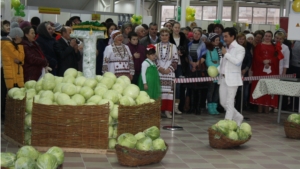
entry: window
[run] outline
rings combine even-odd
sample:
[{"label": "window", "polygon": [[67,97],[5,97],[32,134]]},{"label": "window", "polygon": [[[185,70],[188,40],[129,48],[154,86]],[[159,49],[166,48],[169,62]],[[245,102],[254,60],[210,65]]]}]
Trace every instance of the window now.
[{"label": "window", "polygon": [[266,8],[253,8],[253,22],[251,23],[258,24],[266,24],[266,12],[267,12]]},{"label": "window", "polygon": [[163,27],[164,23],[171,19],[174,19],[175,17],[175,6],[162,6],[161,19],[161,27]]},{"label": "window", "polygon": [[231,14],[232,10],[231,12],[231,7],[223,7],[223,9],[222,20],[229,21],[231,21]]},{"label": "window", "polygon": [[202,20],[202,6],[192,6],[190,7],[195,8],[196,12],[195,15],[195,19]]},{"label": "window", "polygon": [[216,19],[217,11],[217,7],[215,6],[203,6],[203,20],[214,20]]},{"label": "window", "polygon": [[245,23],[252,23],[252,7],[239,7],[239,15],[238,22]]},{"label": "window", "polygon": [[276,25],[274,24],[279,24],[280,10],[281,9],[275,8],[268,8],[267,11],[267,24],[272,24]]}]

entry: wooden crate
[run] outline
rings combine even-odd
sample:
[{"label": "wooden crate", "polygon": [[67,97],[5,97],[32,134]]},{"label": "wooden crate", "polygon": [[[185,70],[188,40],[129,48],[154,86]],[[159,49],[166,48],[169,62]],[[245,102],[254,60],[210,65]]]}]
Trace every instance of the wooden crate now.
[{"label": "wooden crate", "polygon": [[25,141],[24,136],[25,130],[24,132],[25,122],[25,113],[26,101],[26,97],[22,100],[16,100],[11,98],[7,96],[6,99],[5,117],[4,130],[4,134],[16,142],[22,145],[24,145]]},{"label": "wooden crate", "polygon": [[108,149],[108,130],[109,108],[108,104],[102,105],[76,106],[72,106],[46,105],[34,103],[32,113],[32,129],[31,144],[36,147],[48,147],[56,146],[65,148],[94,149]]},{"label": "wooden crate", "polygon": [[149,103],[135,106],[125,106],[119,105],[118,118],[118,136],[121,134],[126,133],[130,133],[135,134],[139,132],[143,131],[148,128],[154,126],[158,126],[156,127],[160,128],[161,108],[161,100],[157,100],[153,103]]}]

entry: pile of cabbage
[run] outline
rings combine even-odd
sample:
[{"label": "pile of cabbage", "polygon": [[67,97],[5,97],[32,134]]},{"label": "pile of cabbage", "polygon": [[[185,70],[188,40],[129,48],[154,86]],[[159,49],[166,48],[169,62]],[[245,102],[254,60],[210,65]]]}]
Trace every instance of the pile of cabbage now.
[{"label": "pile of cabbage", "polygon": [[145,91],[140,91],[139,87],[131,83],[130,79],[126,76],[121,76],[117,78],[113,73],[107,72],[103,76],[97,75],[94,79],[90,78],[85,78],[81,72],[69,67],[65,72],[63,77],[58,77],[51,74],[47,73],[37,82],[33,80],[25,82],[25,88],[13,88],[8,91],[8,96],[14,99],[23,100],[26,94],[26,106],[25,129],[25,145],[31,145],[31,117],[33,102],[48,105],[70,105],[74,106],[79,105],[100,105],[109,103],[110,114],[109,119],[109,133],[108,138],[112,139],[116,139],[117,135],[117,129],[118,109],[119,105],[130,106],[154,102]]},{"label": "pile of cabbage", "polygon": [[109,144],[110,148],[114,148],[116,143],[117,144],[130,148],[134,148],[138,150],[145,151],[163,151],[167,149],[167,147],[164,140],[161,138],[160,137],[160,130],[155,126],[153,126],[147,129],[142,132],[138,132],[138,133],[134,135],[130,133],[124,133],[119,136],[117,140],[117,142],[110,142]]},{"label": "pile of cabbage", "polygon": [[64,162],[64,153],[61,148],[57,147],[50,147],[46,153],[41,153],[31,146],[24,146],[20,148],[16,154],[8,152],[1,152],[1,167],[6,167],[10,169],[55,169]]},{"label": "pile of cabbage", "polygon": [[300,114],[294,113],[292,115],[291,113],[288,117],[287,121],[290,122],[295,123],[300,125]]},{"label": "pile of cabbage", "polygon": [[[220,121],[213,125],[212,124],[212,129],[221,133],[227,137],[232,140],[247,140],[252,134],[251,127],[248,123],[244,122],[238,127],[236,122],[232,120],[220,120]],[[216,137],[218,137],[217,134]],[[218,139],[220,138],[215,138]]]}]

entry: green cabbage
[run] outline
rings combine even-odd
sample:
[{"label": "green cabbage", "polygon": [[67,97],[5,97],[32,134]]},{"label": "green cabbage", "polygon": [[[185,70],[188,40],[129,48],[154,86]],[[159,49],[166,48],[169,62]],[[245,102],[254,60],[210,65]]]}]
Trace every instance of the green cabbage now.
[{"label": "green cabbage", "polygon": [[136,149],[139,150],[145,151],[149,151],[153,149],[152,140],[150,137],[146,137],[139,139],[136,144]]},{"label": "green cabbage", "polygon": [[106,91],[104,95],[102,97],[105,99],[111,100],[113,103],[118,103],[119,99],[118,93],[116,91],[112,90],[107,90],[109,91]]},{"label": "green cabbage", "polygon": [[45,80],[55,81],[55,76],[50,73],[45,73],[44,77],[42,78]]},{"label": "green cabbage", "polygon": [[73,84],[75,80],[75,78],[73,76],[69,75],[68,76],[64,76],[63,81],[63,83],[69,83]]},{"label": "green cabbage", "polygon": [[40,99],[43,98],[47,98],[51,100],[52,102],[54,99],[54,93],[52,91],[48,90],[42,92],[38,95],[40,95]]},{"label": "green cabbage", "polygon": [[79,71],[77,71],[77,76],[75,77],[79,77],[83,76],[83,72]]},{"label": "green cabbage", "polygon": [[87,79],[83,76],[79,76],[81,77],[77,77],[75,80],[74,84],[77,86],[83,86],[86,80]]},{"label": "green cabbage", "polygon": [[76,106],[77,104],[74,100],[70,99],[67,99],[63,101],[62,105],[69,105]]},{"label": "green cabbage", "polygon": [[37,93],[41,90],[42,90],[43,79],[41,79],[38,81],[37,82],[35,86],[36,93]]},{"label": "green cabbage", "polygon": [[80,89],[80,93],[78,94],[82,94],[80,95],[85,96],[83,97],[87,100],[92,96],[94,95],[94,92],[92,88],[85,86],[84,86]]},{"label": "green cabbage", "polygon": [[24,141],[25,139],[25,144],[27,145],[31,145],[31,134],[32,134],[30,129],[26,129],[28,130],[25,130]]},{"label": "green cabbage", "polygon": [[162,151],[166,150],[167,147],[166,146],[165,142],[162,138],[158,138],[156,139],[152,142],[153,144],[153,150],[162,150]]},{"label": "green cabbage", "polygon": [[218,131],[225,135],[228,133],[228,124],[227,120],[220,120],[216,125],[218,129]]},{"label": "green cabbage", "polygon": [[116,124],[114,127],[113,135],[112,136],[113,138],[117,138],[118,130],[118,128]]},{"label": "green cabbage", "polygon": [[82,87],[80,86],[76,86],[76,94],[79,94]]},{"label": "green cabbage", "polygon": [[55,156],[57,160],[57,164],[59,165],[63,164],[64,160],[64,153],[62,149],[58,147],[54,146],[49,149],[47,150],[49,151],[45,152],[51,154]]},{"label": "green cabbage", "polygon": [[11,88],[8,92],[8,96],[11,98],[13,98],[13,93],[16,91],[21,90],[19,88],[15,87],[13,88]]},{"label": "green cabbage", "polygon": [[26,89],[35,89],[36,81],[34,80],[30,80],[28,81],[24,84],[24,85]]},{"label": "green cabbage", "polygon": [[37,102],[37,103],[47,105],[52,105],[53,103],[53,101],[49,98],[44,98],[40,97],[38,101]]},{"label": "green cabbage", "polygon": [[26,105],[25,112],[30,113],[32,113],[33,101],[33,99],[27,99],[26,101]]},{"label": "green cabbage", "polygon": [[16,159],[16,155],[14,153],[6,152],[1,152],[1,167],[9,167],[14,166],[14,165]]},{"label": "green cabbage", "polygon": [[40,155],[37,160],[36,165],[36,169],[56,169],[58,165],[58,163],[57,158],[53,155],[49,153],[45,153],[41,155]]},{"label": "green cabbage", "polygon": [[136,139],[139,140],[140,140],[140,139],[145,137],[145,133],[143,132],[137,132],[139,133],[135,134]]},{"label": "green cabbage", "polygon": [[89,78],[87,78],[84,84],[84,86],[90,87],[90,88],[94,89],[96,86],[98,82],[97,81],[97,80]]},{"label": "green cabbage", "polygon": [[109,131],[108,138],[113,138],[113,133],[114,129],[112,125],[109,126]]},{"label": "green cabbage", "polygon": [[120,105],[128,106],[132,106],[135,105],[135,102],[131,97],[127,96],[123,96],[119,101]]},{"label": "green cabbage", "polygon": [[252,135],[251,127],[248,123],[244,122],[240,125],[240,129],[242,129],[245,133],[246,131],[246,134],[250,135],[248,136]]},{"label": "green cabbage", "polygon": [[70,96],[74,95],[75,93],[76,95],[76,86],[73,84],[67,83],[63,85],[61,89],[61,92],[66,94]]},{"label": "green cabbage", "polygon": [[24,146],[20,148],[17,153],[17,158],[19,159],[21,157],[27,157],[33,160],[35,160],[39,157],[39,153],[34,147],[30,146]]},{"label": "green cabbage", "polygon": [[106,77],[114,81],[112,82],[115,83],[116,79],[117,79],[114,73],[108,72],[107,72],[103,74],[103,77]]},{"label": "green cabbage", "polygon": [[108,90],[106,86],[104,87],[101,86],[97,86],[94,91],[96,95],[103,96],[104,95],[107,90],[108,92]]},{"label": "green cabbage", "polygon": [[97,74],[95,78],[97,81],[97,82],[101,83],[100,82],[103,77],[104,76],[98,75]]},{"label": "green cabbage", "polygon": [[232,131],[236,131],[238,126],[237,127],[237,123],[233,120],[227,120],[228,124],[228,129]]},{"label": "green cabbage", "polygon": [[22,100],[23,100],[25,96],[25,92],[24,92],[20,89],[13,92],[13,99]]},{"label": "green cabbage", "polygon": [[65,100],[70,100],[70,96],[64,93],[60,93],[59,95],[58,93],[57,100],[58,105],[65,105],[63,104]]},{"label": "green cabbage", "polygon": [[61,83],[57,84],[53,91],[54,93],[59,92],[61,92],[61,89],[63,85],[68,84],[66,83]]},{"label": "green cabbage", "polygon": [[99,103],[102,98],[102,97],[98,95],[95,95],[91,97],[87,100],[88,104],[90,102],[97,103],[95,104]]},{"label": "green cabbage", "polygon": [[82,95],[78,94],[74,94],[76,95],[73,95],[71,99],[75,101],[77,105],[84,105],[85,101],[85,99]]},{"label": "green cabbage", "polygon": [[144,129],[144,132],[146,136],[151,138],[153,140],[158,139],[156,138],[160,137],[160,131],[158,127],[154,126],[153,126],[149,128],[148,127],[145,131]]},{"label": "green cabbage", "polygon": [[54,80],[52,80],[44,79],[42,83],[42,89],[45,90],[53,90],[55,88],[56,84]]},{"label": "green cabbage", "polygon": [[76,69],[72,68],[68,68],[64,73],[64,77],[68,76],[72,76],[72,77],[76,78],[78,74],[78,71]]},{"label": "green cabbage", "polygon": [[109,141],[109,149],[114,149],[116,144],[117,144],[117,142],[115,138],[110,138]]},{"label": "green cabbage", "polygon": [[31,127],[32,122],[32,118],[31,114],[27,114],[25,118],[25,126],[27,127]]},{"label": "green cabbage", "polygon": [[57,102],[58,96],[58,95],[62,93],[60,92],[55,92],[54,95],[53,101],[56,102]]},{"label": "green cabbage", "polygon": [[297,123],[298,125],[300,118],[300,114],[294,113],[292,115],[291,113],[288,117],[287,121],[290,122]]},{"label": "green cabbage", "polygon": [[96,105],[98,104],[91,102],[87,102],[89,103],[85,103],[85,105]]},{"label": "green cabbage", "polygon": [[35,160],[29,157],[23,156],[22,157],[18,157],[15,163],[15,169],[35,169]]},{"label": "green cabbage", "polygon": [[105,99],[103,99],[99,101],[98,105],[101,105],[109,103],[109,107],[110,111],[112,111],[114,106],[114,104],[111,100]]},{"label": "green cabbage", "polygon": [[61,77],[55,76],[55,84],[57,85],[61,83],[62,83],[63,79],[63,77]]},{"label": "green cabbage", "polygon": [[123,75],[121,76],[117,79],[122,79],[125,83],[127,85],[131,84],[131,81],[127,76]]},{"label": "green cabbage", "polygon": [[136,102],[138,105],[148,103],[150,102],[150,97],[148,96],[143,95],[139,95],[136,99]]},{"label": "green cabbage", "polygon": [[124,89],[124,87],[120,84],[116,83],[112,86],[112,90],[116,91],[117,93],[122,94],[122,93]]},{"label": "green cabbage", "polygon": [[123,92],[123,96],[128,96],[134,99],[136,99],[139,94],[140,90],[139,87],[133,84],[131,84],[129,85],[125,88]]},{"label": "green cabbage", "polygon": [[98,83],[95,89],[98,87],[102,87],[107,89],[108,91],[108,87],[104,84],[102,83]]},{"label": "green cabbage", "polygon": [[118,119],[118,111],[119,105],[114,105],[112,110],[110,112],[110,116],[114,119]]},{"label": "green cabbage", "polygon": [[137,142],[137,139],[134,137],[135,136],[129,133],[124,133],[120,135],[117,140],[118,140],[118,144],[121,144],[119,145],[124,146],[130,148],[134,148]]},{"label": "green cabbage", "polygon": [[229,131],[227,135],[228,138],[232,140],[238,140],[238,134],[234,131]]},{"label": "green cabbage", "polygon": [[238,128],[237,133],[239,140],[246,140],[250,137],[249,136],[246,132],[243,131],[245,130],[239,129]]},{"label": "green cabbage", "polygon": [[27,90],[26,91],[26,99],[32,99],[36,94],[36,93],[35,89],[29,89]]},{"label": "green cabbage", "polygon": [[102,84],[106,85],[107,89],[111,89],[114,83],[114,80],[107,77],[103,77],[101,80],[101,82]]}]

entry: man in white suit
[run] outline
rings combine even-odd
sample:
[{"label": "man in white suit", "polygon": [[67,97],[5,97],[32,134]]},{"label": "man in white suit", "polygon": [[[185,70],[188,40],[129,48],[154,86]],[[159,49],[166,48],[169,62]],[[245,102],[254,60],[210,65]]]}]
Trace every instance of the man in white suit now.
[{"label": "man in white suit", "polygon": [[225,119],[232,120],[236,121],[239,127],[243,120],[243,116],[236,110],[234,106],[234,102],[236,94],[238,87],[243,85],[242,79],[241,68],[242,64],[245,54],[245,50],[242,46],[237,43],[235,39],[236,37],[236,33],[234,28],[224,28],[223,34],[224,40],[226,44],[226,48],[223,46],[222,51],[223,56],[220,61],[220,66],[218,67],[219,71],[219,76],[220,76],[219,80],[220,88],[219,87],[220,102],[226,111]]}]

